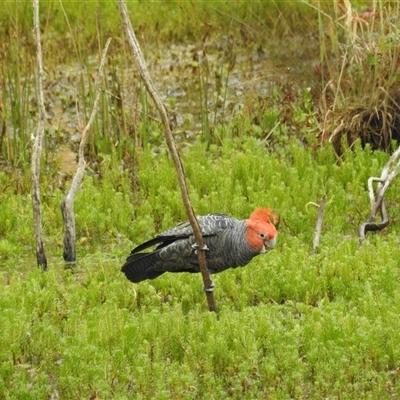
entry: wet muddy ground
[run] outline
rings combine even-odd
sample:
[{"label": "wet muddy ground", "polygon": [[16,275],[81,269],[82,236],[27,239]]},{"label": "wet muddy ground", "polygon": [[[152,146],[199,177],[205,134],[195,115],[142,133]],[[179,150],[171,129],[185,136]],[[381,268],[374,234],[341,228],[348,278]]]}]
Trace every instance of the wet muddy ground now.
[{"label": "wet muddy ground", "polygon": [[[293,90],[300,90],[311,74],[304,69],[312,70],[312,60],[316,51],[316,41],[306,35],[293,38],[280,47],[257,43],[237,43],[232,37],[216,38],[205,43],[156,45],[142,49],[151,75],[170,114],[173,128],[178,137],[187,140],[194,138],[210,126],[231,121],[247,104],[257,101],[272,104],[273,89],[291,83]],[[80,134],[85,124],[85,116],[90,114],[92,101],[88,98],[92,90],[99,63],[98,57],[91,56],[85,65],[81,65],[77,62],[46,68],[46,59],[44,59],[45,72],[44,93],[48,119],[46,130],[47,144],[55,143],[62,165],[62,170],[73,172],[76,167],[75,151],[80,139]],[[114,54],[109,56],[105,74],[103,106],[107,102],[108,113],[124,113],[126,120],[135,125],[142,118],[147,103],[143,101],[144,91],[133,59],[130,55],[125,59]],[[34,87],[34,78],[24,76],[23,81],[30,90],[29,105],[32,117],[32,130],[35,122],[36,106]],[[12,123],[7,123],[7,133],[12,136],[15,134]]]}]

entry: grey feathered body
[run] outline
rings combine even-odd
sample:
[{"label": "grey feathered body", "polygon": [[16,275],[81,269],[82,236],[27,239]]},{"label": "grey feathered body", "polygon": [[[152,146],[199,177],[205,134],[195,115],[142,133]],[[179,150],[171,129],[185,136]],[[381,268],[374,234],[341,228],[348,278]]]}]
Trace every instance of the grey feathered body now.
[{"label": "grey feathered body", "polygon": [[[122,269],[128,279],[134,282],[139,282],[146,279],[153,279],[165,272],[200,272],[198,256],[193,247],[195,240],[191,226],[188,221],[160,234],[153,239],[135,248],[127,259]],[[229,268],[234,268],[248,264],[259,252],[250,247],[245,237],[245,233],[247,228],[245,220],[239,220],[223,214],[212,214],[197,218],[203,235],[204,241],[208,249],[206,253],[208,266],[210,273],[217,273]],[[141,251],[158,243],[157,249],[150,253],[138,253]]]}]

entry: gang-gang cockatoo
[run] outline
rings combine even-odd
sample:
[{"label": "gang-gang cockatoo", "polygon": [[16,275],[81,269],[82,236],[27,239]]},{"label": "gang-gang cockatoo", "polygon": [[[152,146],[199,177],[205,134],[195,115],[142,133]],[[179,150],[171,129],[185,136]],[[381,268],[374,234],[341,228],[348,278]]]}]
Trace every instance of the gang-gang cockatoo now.
[{"label": "gang-gang cockatoo", "polygon": [[[224,214],[211,214],[197,218],[204,238],[204,242],[207,247],[206,254],[208,268],[211,274],[221,272],[229,268],[234,268],[247,265],[255,256],[265,253],[276,245],[277,230],[271,219],[277,218],[271,209],[258,208],[245,220],[239,220]],[[133,250],[123,266],[122,271],[131,282],[138,282],[148,279],[154,279],[166,272],[200,272],[198,257],[196,250],[195,239],[190,223],[185,222],[160,234],[154,238],[140,245]],[[154,245],[158,246],[151,252],[139,253],[143,250]]]}]

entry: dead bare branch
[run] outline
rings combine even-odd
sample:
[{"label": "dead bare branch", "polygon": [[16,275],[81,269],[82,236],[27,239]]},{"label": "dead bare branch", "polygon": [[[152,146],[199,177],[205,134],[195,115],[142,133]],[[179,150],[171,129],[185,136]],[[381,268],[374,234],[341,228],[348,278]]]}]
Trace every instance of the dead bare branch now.
[{"label": "dead bare branch", "polygon": [[130,21],[127,10],[125,0],[118,0],[118,4],[125,33],[133,54],[138,66],[140,75],[160,114],[166,140],[170,152],[176,169],[178,181],[184,205],[188,219],[192,227],[198,248],[198,257],[206,295],[210,312],[211,311],[217,312],[217,309],[213,293],[213,283],[208,272],[204,243],[200,227],[193,211],[189,196],[183,168],[179,154],[174,140],[172,134],[166,109],[148,71],[144,58]]},{"label": "dead bare branch", "polygon": [[76,234],[75,227],[74,204],[75,197],[83,179],[86,166],[86,162],[84,156],[84,152],[87,136],[99,108],[99,103],[101,91],[101,85],[103,76],[103,72],[106,59],[106,55],[111,41],[111,37],[107,41],[102,53],[99,69],[95,84],[95,98],[92,111],[89,119],[82,133],[78,153],[78,167],[71,184],[70,188],[61,203],[61,209],[64,222],[64,242],[63,257],[65,262],[72,263],[76,263],[76,251],[75,244]]},{"label": "dead bare branch", "polygon": [[32,204],[33,210],[37,265],[44,270],[47,270],[47,260],[43,243],[42,228],[41,193],[40,192],[40,162],[42,150],[42,145],[44,137],[44,129],[46,118],[46,112],[44,103],[43,84],[43,75],[42,54],[40,30],[39,19],[39,0],[33,0],[33,12],[34,34],[36,42],[36,78],[37,100],[39,109],[37,126],[36,131],[32,136],[33,141],[31,165],[32,193]]},{"label": "dead bare branch", "polygon": [[[383,169],[380,177],[370,177],[368,180],[368,186],[371,209],[370,217],[368,219],[366,223],[362,224],[359,228],[359,232],[360,244],[365,238],[366,232],[381,230],[388,226],[389,221],[384,200],[384,195],[393,180],[398,174],[400,171],[400,146],[391,156]],[[379,211],[381,221],[377,223],[376,218]],[[378,181],[376,192],[374,190],[373,183]]]}]

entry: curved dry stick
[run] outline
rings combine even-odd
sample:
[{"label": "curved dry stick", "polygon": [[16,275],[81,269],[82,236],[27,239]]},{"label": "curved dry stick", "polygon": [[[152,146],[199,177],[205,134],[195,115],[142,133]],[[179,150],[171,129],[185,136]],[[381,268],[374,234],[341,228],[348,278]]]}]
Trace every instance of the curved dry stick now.
[{"label": "curved dry stick", "polygon": [[78,167],[71,184],[70,189],[61,203],[61,210],[64,222],[64,244],[63,255],[64,261],[71,263],[75,263],[76,259],[75,238],[76,240],[74,207],[74,202],[76,193],[80,186],[83,179],[86,163],[84,156],[84,150],[88,133],[91,127],[99,107],[99,103],[101,91],[101,85],[106,56],[111,41],[111,37],[107,41],[102,53],[98,74],[95,84],[95,98],[92,111],[89,120],[82,133],[81,139],[78,152]]},{"label": "curved dry stick", "polygon": [[383,229],[389,225],[389,221],[385,204],[383,198],[380,206],[380,210],[381,222],[377,222],[375,221],[370,217],[367,222],[360,225],[359,230],[359,240],[360,244],[362,243],[365,238],[366,233],[369,231],[379,231]]},{"label": "curved dry stick", "polygon": [[[184,172],[180,157],[174,140],[172,134],[166,109],[158,93],[149,73],[142,53],[131,24],[128,14],[125,0],[118,0],[118,4],[124,29],[127,39],[139,68],[139,72],[142,79],[160,114],[166,140],[169,149],[173,159],[176,170],[183,202],[188,219],[192,227],[198,249],[205,250],[205,247],[200,227],[196,218],[190,201]],[[214,286],[207,267],[207,263],[205,251],[198,251],[199,264],[204,284],[205,291],[210,311],[216,312],[217,308],[212,290]]]},{"label": "curved dry stick", "polygon": [[[371,206],[371,213],[366,223],[362,224],[359,228],[360,245],[365,238],[366,232],[371,231],[376,231],[381,230],[388,226],[389,222],[386,207],[384,201],[384,195],[390,184],[400,171],[400,145],[399,148],[392,154],[382,171],[380,178],[372,177],[368,178],[368,187]],[[376,215],[380,212],[381,222],[376,222]],[[375,193],[373,186],[373,182],[378,182],[377,188]],[[393,167],[393,166],[397,160],[397,164],[393,169]]]}]

